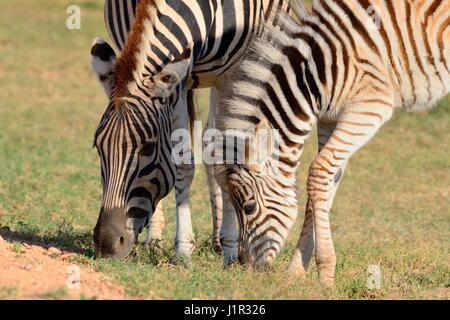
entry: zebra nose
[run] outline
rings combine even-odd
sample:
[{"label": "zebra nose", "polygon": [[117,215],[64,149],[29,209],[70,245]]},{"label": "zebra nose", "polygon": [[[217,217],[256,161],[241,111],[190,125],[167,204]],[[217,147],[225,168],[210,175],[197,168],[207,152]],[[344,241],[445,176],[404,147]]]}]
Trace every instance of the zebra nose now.
[{"label": "zebra nose", "polygon": [[126,230],[126,224],[125,211],[124,209],[104,210],[102,209],[98,220],[94,230],[94,240],[95,254],[96,258],[109,258],[120,259],[126,257],[132,250],[134,243],[134,235]]}]

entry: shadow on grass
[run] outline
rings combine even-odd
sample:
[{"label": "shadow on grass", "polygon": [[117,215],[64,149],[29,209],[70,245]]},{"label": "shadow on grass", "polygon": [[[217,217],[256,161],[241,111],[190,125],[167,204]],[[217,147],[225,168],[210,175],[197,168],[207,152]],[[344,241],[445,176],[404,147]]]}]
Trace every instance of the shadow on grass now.
[{"label": "shadow on grass", "polygon": [[[83,231],[83,232],[74,230],[71,225],[63,221],[56,231],[43,231],[36,227],[25,224],[16,226],[12,231],[10,227],[4,225],[0,225],[0,236],[9,242],[19,242],[31,245],[38,245],[45,248],[55,247],[64,251],[81,255],[81,260],[89,259],[87,260],[95,259],[95,254],[92,242],[92,232]],[[187,267],[191,261],[178,260],[174,259],[174,248],[166,242],[164,247],[161,241],[148,246],[142,243],[137,243],[128,257],[124,259],[126,262],[156,266],[156,267],[169,264]],[[196,248],[192,255],[199,256],[217,257],[217,253],[213,250],[211,239],[207,238],[197,242]]]},{"label": "shadow on grass", "polygon": [[73,230],[73,229],[62,226],[54,233],[48,232],[44,232],[36,228],[28,226],[15,228],[17,230],[11,230],[8,226],[0,225],[0,236],[10,242],[20,242],[32,245],[38,245],[45,248],[55,247],[59,249],[73,253],[81,254],[89,258],[94,258],[94,250],[92,244],[92,234],[89,232],[78,232]]}]

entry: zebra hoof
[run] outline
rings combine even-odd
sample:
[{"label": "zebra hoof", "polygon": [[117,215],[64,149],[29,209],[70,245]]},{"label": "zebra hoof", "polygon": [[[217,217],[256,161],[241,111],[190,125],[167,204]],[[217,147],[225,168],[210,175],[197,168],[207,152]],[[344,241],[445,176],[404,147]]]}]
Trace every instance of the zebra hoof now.
[{"label": "zebra hoof", "polygon": [[150,240],[145,242],[145,245],[149,250],[154,252],[158,254],[162,254],[163,253],[162,240],[163,239],[150,239]]},{"label": "zebra hoof", "polygon": [[293,277],[299,277],[303,278],[306,277],[307,272],[300,263],[300,265],[290,264],[286,271],[286,272],[288,276]]},{"label": "zebra hoof", "polygon": [[239,264],[239,260],[237,254],[236,256],[232,255],[226,256],[228,255],[224,255],[224,269],[229,268],[235,265],[237,265]]},{"label": "zebra hoof", "polygon": [[184,255],[175,255],[170,259],[170,263],[171,265],[180,267],[187,268],[192,264],[192,260],[190,256]]},{"label": "zebra hoof", "polygon": [[214,239],[212,244],[214,252],[220,255],[224,252],[223,251],[222,247],[220,243],[220,241],[214,241]]},{"label": "zebra hoof", "polygon": [[335,283],[335,281],[334,277],[326,276],[320,276],[320,280],[321,284],[322,284],[327,287],[330,288],[334,287]]}]

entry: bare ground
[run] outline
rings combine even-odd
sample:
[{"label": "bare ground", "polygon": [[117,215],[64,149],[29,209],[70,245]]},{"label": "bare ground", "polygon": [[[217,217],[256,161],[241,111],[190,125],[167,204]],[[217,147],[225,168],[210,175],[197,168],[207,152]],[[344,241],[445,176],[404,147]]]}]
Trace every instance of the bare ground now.
[{"label": "bare ground", "polygon": [[123,299],[125,295],[123,288],[115,284],[103,274],[97,272],[91,268],[72,262],[73,253],[53,247],[45,247],[35,243],[19,241],[4,235],[2,239],[0,235],[0,299]]}]

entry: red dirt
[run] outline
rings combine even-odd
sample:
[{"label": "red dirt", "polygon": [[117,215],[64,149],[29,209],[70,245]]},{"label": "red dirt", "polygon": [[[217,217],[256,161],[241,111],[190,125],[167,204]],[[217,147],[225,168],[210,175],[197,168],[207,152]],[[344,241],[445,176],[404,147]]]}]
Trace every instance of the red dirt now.
[{"label": "red dirt", "polygon": [[[104,275],[90,268],[70,261],[73,254],[56,248],[47,248],[34,244],[28,244],[20,241],[14,242],[4,240],[0,236],[0,299],[78,299],[82,298],[91,299],[123,299],[125,295],[122,288],[114,284]],[[76,282],[78,270],[79,272],[79,282]]]}]

